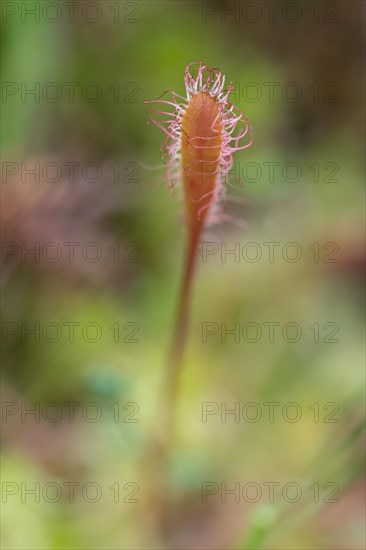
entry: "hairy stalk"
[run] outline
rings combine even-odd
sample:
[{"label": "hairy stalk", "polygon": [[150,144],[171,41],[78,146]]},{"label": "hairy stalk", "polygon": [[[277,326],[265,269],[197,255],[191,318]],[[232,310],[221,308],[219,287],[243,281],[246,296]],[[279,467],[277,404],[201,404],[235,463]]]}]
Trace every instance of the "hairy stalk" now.
[{"label": "hairy stalk", "polygon": [[[201,62],[188,65],[185,72],[186,97],[172,92],[171,101],[161,99],[165,94],[146,104],[163,104],[162,110],[150,109],[154,116],[148,120],[165,133],[165,140],[162,149],[167,158],[167,179],[171,193],[176,184],[182,186],[185,206],[187,234],[186,254],[176,320],[167,365],[161,402],[163,406],[160,419],[163,427],[163,438],[152,441],[151,448],[146,457],[155,481],[150,483],[156,522],[163,539],[168,541],[174,526],[174,520],[171,512],[173,498],[169,484],[169,466],[176,433],[176,416],[181,376],[188,331],[192,289],[195,273],[198,248],[204,228],[223,219],[221,203],[225,196],[228,175],[233,165],[233,154],[250,146],[253,140],[252,130],[240,111],[227,99],[233,90],[232,83],[225,89],[225,78],[217,68],[211,68]],[[249,143],[241,146],[241,141],[247,134],[249,129],[250,135]],[[156,115],[162,116],[163,120],[155,120]],[[245,127],[236,131],[241,125]]]},{"label": "hairy stalk", "polygon": [[183,277],[176,322],[169,358],[167,373],[167,391],[166,395],[167,403],[168,441],[174,432],[178,390],[188,329],[191,291],[194,277],[198,245],[201,237],[210,208],[215,201],[215,192],[217,188],[218,171],[222,142],[222,122],[217,102],[209,93],[200,91],[192,97],[186,109],[182,119],[181,150],[181,164],[188,238]]}]

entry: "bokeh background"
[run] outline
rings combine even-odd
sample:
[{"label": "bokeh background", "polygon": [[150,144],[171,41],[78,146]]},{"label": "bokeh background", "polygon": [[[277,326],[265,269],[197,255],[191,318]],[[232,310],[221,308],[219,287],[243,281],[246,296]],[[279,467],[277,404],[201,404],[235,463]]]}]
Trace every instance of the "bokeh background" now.
[{"label": "bokeh background", "polygon": [[[2,390],[2,547],[9,549],[260,549],[364,549],[364,447],[363,443],[364,391],[363,241],[364,57],[362,42],[363,2],[236,2],[226,3],[191,1],[2,2],[2,343],[3,347]],[[179,400],[176,438],[162,485],[155,484],[155,470],[146,456],[147,443],[160,429],[157,412],[165,396],[160,394],[179,287],[185,234],[179,193],[170,199],[159,149],[164,135],[148,123],[144,102],[170,89],[184,95],[183,70],[193,60],[220,68],[237,87],[232,99],[248,117],[256,138],[252,147],[236,155],[234,182],[225,210],[241,223],[216,226],[204,238],[220,251],[199,262],[192,305],[192,320]],[[241,336],[221,342],[221,323],[228,328],[257,322],[263,331],[256,343]],[[220,490],[224,482],[229,489],[256,482],[264,493],[236,499]],[[253,417],[258,408],[263,416],[255,422],[219,414],[238,405]],[[298,342],[282,337],[282,327],[291,321],[303,329]],[[285,484],[296,483],[303,489],[298,503],[282,496]],[[288,242],[296,242],[302,257],[295,263],[281,254]],[[169,528],[161,530],[156,509],[169,505]],[[295,403],[302,417],[294,423],[283,415],[288,403]],[[202,323],[217,323],[218,333],[202,339]],[[202,405],[215,402],[219,411],[202,421]],[[256,242],[263,255],[257,262],[250,261],[254,253],[243,247]],[[281,323],[271,343],[264,323]],[[269,421],[267,402],[278,403],[273,423]],[[202,484],[209,482],[216,493],[203,499]],[[279,243],[272,263],[265,242]],[[239,245],[240,259],[220,252]],[[267,485],[277,483],[274,499],[268,499]],[[76,403],[74,417],[70,417],[70,403]]]}]

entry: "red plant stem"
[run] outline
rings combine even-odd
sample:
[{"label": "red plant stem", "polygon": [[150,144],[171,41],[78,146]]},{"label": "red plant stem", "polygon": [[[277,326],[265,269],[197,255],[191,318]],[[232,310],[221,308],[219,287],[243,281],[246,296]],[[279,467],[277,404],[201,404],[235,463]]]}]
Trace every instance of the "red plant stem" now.
[{"label": "red plant stem", "polygon": [[186,253],[184,271],[182,280],[179,300],[175,326],[168,359],[168,366],[166,395],[167,405],[166,413],[170,418],[167,419],[168,429],[168,440],[174,430],[176,404],[180,382],[180,374],[184,356],[188,333],[192,288],[196,266],[197,250],[199,239],[199,233],[189,235]]},{"label": "red plant stem", "polygon": [[158,523],[162,534],[166,536],[172,528],[172,496],[166,476],[175,443],[177,410],[182,368],[188,335],[192,288],[195,274],[198,247],[209,209],[212,203],[217,182],[217,172],[222,142],[221,130],[222,123],[216,102],[209,94],[201,92],[193,96],[185,112],[182,123],[182,177],[184,190],[186,218],[188,234],[181,287],[174,330],[170,347],[162,397],[163,409],[163,443],[155,457],[157,467],[159,494],[164,496],[158,499],[159,503],[156,509]]},{"label": "red plant stem", "polygon": [[174,432],[178,390],[180,382],[180,373],[183,361],[188,331],[192,285],[194,278],[198,246],[209,208],[212,202],[215,190],[218,166],[222,142],[221,130],[222,123],[216,101],[209,94],[201,92],[193,96],[185,112],[182,122],[182,176],[185,200],[186,219],[188,231],[188,238],[182,284],[179,301],[175,327],[168,360],[167,385],[165,397],[166,405],[166,421],[168,442]]},{"label": "red plant stem", "polygon": [[165,474],[169,468],[171,454],[173,450],[176,422],[177,399],[179,392],[180,378],[188,332],[192,287],[196,265],[197,249],[200,233],[189,234],[185,257],[185,262],[174,331],[169,352],[162,398],[163,408],[162,422],[164,427],[163,444],[153,439],[152,446],[146,456],[146,463],[147,471],[154,472],[153,477],[149,476],[147,483],[150,488],[153,511],[156,525],[162,539],[168,541],[172,531],[174,522],[171,513],[173,501],[169,483]]}]

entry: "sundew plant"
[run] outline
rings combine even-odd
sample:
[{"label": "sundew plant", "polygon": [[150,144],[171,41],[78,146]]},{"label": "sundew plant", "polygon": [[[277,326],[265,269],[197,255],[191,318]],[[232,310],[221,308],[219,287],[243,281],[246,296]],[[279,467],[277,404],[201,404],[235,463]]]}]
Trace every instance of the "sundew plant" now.
[{"label": "sundew plant", "polygon": [[280,550],[365,550],[364,430],[365,426],[364,199],[365,48],[363,22],[366,2],[348,0],[279,2],[181,0],[25,1],[1,1],[2,107],[0,120],[2,157],[1,338],[1,454],[2,494],[0,547],[10,550]]},{"label": "sundew plant", "polygon": [[226,85],[226,78],[218,68],[210,67],[201,62],[193,62],[186,67],[184,78],[186,96],[171,92],[170,100],[164,99],[166,92],[152,101],[144,102],[154,106],[148,110],[150,114],[149,122],[154,124],[165,133],[165,139],[161,148],[166,159],[166,175],[171,194],[177,186],[182,187],[187,233],[187,239],[184,268],[176,322],[167,368],[167,386],[165,396],[167,403],[166,412],[169,424],[168,431],[172,431],[174,422],[174,407],[188,328],[191,290],[194,277],[197,252],[205,228],[229,219],[223,208],[227,187],[230,183],[228,176],[233,164],[233,154],[251,146],[253,139],[253,131],[243,113],[228,99],[234,90],[232,82]]}]

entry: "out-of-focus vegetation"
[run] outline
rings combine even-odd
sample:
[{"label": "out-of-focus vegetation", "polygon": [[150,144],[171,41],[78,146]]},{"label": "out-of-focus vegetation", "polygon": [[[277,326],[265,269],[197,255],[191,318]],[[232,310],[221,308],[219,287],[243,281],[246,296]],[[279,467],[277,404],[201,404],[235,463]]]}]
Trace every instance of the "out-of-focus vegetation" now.
[{"label": "out-of-focus vegetation", "polygon": [[[302,17],[291,23],[277,8],[272,23],[263,2],[254,2],[262,15],[222,16],[222,3],[193,1],[75,2],[74,18],[62,1],[61,19],[52,23],[52,2],[3,2],[2,49],[2,232],[3,248],[2,307],[3,353],[2,544],[4,548],[187,549],[364,549],[364,498],[362,428],[364,413],[363,233],[363,97],[362,2],[296,2]],[[157,420],[166,352],[172,328],[183,254],[184,234],[180,199],[169,197],[163,168],[159,170],[162,133],[147,124],[144,102],[170,89],[184,95],[183,74],[187,63],[200,60],[223,71],[238,86],[232,100],[248,117],[256,135],[253,147],[237,154],[235,169],[245,184],[228,191],[243,201],[227,202],[226,212],[249,223],[247,231],[227,224],[211,229],[206,238],[218,252],[201,261],[195,283],[191,328],[179,403],[178,432],[170,466],[154,493],[154,469],[144,460],[147,440],[161,429]],[[219,491],[204,502],[201,485],[208,482],[233,488],[235,484],[258,483],[263,493],[259,499],[229,496],[223,503]],[[262,331],[255,343],[255,332],[221,342],[221,323],[231,328],[257,322]],[[259,408],[263,416],[256,422],[230,415],[222,422],[221,408],[233,409],[235,405],[258,404],[245,409],[252,419]],[[167,498],[171,516],[167,532],[156,523],[157,508]],[[298,483],[303,492],[298,502],[289,502],[281,492],[286,483]],[[303,332],[296,343],[281,335],[285,324],[296,323]],[[287,243],[295,243],[302,256],[295,262],[284,259]],[[217,403],[219,411],[202,421],[202,403]],[[217,323],[219,332],[203,340],[203,323]],[[282,407],[295,403],[288,411],[289,418],[301,409],[299,422],[285,421]],[[255,251],[244,246],[256,242],[263,256],[252,262]],[[221,256],[221,250],[240,248],[239,262],[233,255]],[[267,483],[278,483],[274,499],[268,499]],[[269,421],[268,402],[277,403],[273,422]],[[270,342],[268,323],[279,323]],[[22,10],[41,9],[39,20]],[[40,498],[25,492],[39,484]],[[275,243],[274,261],[270,261],[268,243]],[[336,502],[324,502],[337,486]],[[27,414],[25,408],[39,407],[42,414]],[[68,403],[77,403],[73,422]],[[39,336],[26,332],[39,324]],[[70,499],[70,483],[75,485],[75,498]],[[76,243],[73,262],[69,243]],[[316,482],[320,488],[319,503],[315,497]],[[39,247],[39,256],[25,252]]]}]

